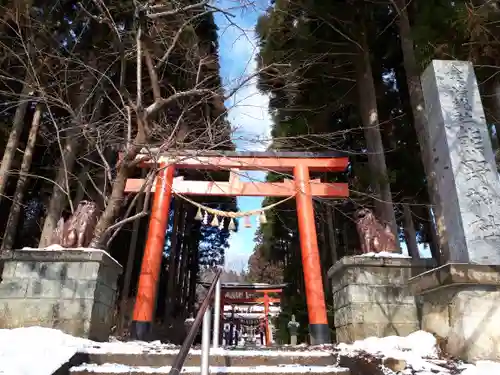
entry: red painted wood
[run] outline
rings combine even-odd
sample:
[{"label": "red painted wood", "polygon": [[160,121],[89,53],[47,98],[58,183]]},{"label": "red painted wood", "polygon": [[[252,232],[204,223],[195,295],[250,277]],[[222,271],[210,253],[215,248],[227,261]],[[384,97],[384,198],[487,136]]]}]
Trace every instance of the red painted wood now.
[{"label": "red painted wood", "polygon": [[[267,182],[241,182],[236,186],[232,185],[228,182],[208,181],[191,181],[179,179],[174,179],[173,184],[173,190],[179,194],[205,196],[269,196],[286,197],[295,194],[296,189],[294,184],[289,182],[265,183]],[[311,183],[311,189],[312,195],[319,197],[345,198],[349,196],[348,183]],[[126,185],[125,192],[130,193],[139,192],[145,181],[144,179],[128,179]],[[153,192],[155,189],[153,184]]]},{"label": "red painted wood", "polygon": [[340,172],[345,171],[348,165],[348,157],[324,158],[287,158],[258,156],[254,157],[206,156],[180,156],[176,157],[170,156],[161,156],[153,160],[149,155],[141,155],[136,158],[143,161],[139,164],[144,167],[149,167],[153,164],[157,163],[165,165],[175,164],[176,168],[181,169],[192,169],[209,170],[237,168],[241,170],[286,171],[291,171],[296,166],[300,164],[308,167],[310,171],[318,172],[335,171]]},{"label": "red painted wood", "polygon": [[135,306],[134,307],[133,320],[140,322],[152,322],[154,317],[154,312],[156,304],[156,296],[166,232],[169,215],[170,204],[172,192],[172,184],[175,167],[169,166],[159,171],[159,177],[156,182],[156,190],[154,195],[150,221],[147,239],[145,247],[139,280]]},{"label": "red painted wood", "polygon": [[294,175],[297,188],[297,194],[296,198],[298,225],[301,248],[303,271],[305,282],[305,287],[307,306],[308,310],[309,324],[328,324],[326,310],[321,268],[318,247],[311,187],[308,168],[304,165],[298,165],[294,170]]}]

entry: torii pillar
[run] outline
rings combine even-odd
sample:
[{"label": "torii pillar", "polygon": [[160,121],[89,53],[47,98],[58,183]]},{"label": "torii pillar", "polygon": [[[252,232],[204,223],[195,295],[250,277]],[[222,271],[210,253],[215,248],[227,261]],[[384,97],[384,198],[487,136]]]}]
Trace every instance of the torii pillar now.
[{"label": "torii pillar", "polygon": [[165,240],[168,221],[175,167],[172,165],[167,166],[161,166],[156,183],[147,238],[140,273],[136,300],[130,330],[131,337],[146,340],[150,337],[156,304],[156,299],[159,277],[161,269],[161,261]]},{"label": "torii pillar", "polygon": [[296,198],[298,225],[301,248],[302,261],[305,285],[309,323],[309,332],[311,341],[311,345],[318,345],[327,343],[331,343],[331,340],[327,317],[324,291],[315,222],[314,211],[308,167],[303,164],[299,164],[294,169],[294,176],[297,193]]}]

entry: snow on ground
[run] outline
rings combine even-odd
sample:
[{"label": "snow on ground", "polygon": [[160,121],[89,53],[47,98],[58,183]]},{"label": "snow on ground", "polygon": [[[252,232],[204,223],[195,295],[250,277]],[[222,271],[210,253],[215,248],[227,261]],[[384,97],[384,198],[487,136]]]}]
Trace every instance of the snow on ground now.
[{"label": "snow on ground", "polygon": [[360,255],[356,255],[356,257],[363,257],[382,258],[402,258],[407,259],[412,257],[409,256],[401,253],[383,252],[377,253],[373,252],[369,252],[369,253],[362,254]]},{"label": "snow on ground", "polygon": [[88,346],[92,345],[92,341],[67,335],[58,330],[48,328],[36,327],[9,329],[0,329],[0,374],[5,375],[50,375],[70,359],[76,353],[82,348]]},{"label": "snow on ground", "polygon": [[[455,362],[452,364],[456,371],[450,370],[448,361],[439,358],[439,352],[436,339],[432,334],[422,331],[417,331],[405,337],[391,336],[380,338],[373,337],[362,340],[356,341],[352,344],[338,344],[337,347],[341,355],[345,355],[351,357],[356,357],[362,352],[370,354],[376,357],[388,358],[392,358],[406,361],[407,368],[399,374],[440,375],[458,374],[463,375],[489,375],[500,374],[500,363],[485,361],[481,361],[474,365]],[[388,371],[387,374],[395,374]]]},{"label": "snow on ground", "polygon": [[[288,365],[282,366],[266,366],[244,367],[234,366],[236,367],[225,367],[209,366],[209,373],[214,373],[218,374],[223,373],[257,373],[284,373],[291,374],[314,373],[325,373],[346,372],[345,368],[334,366],[310,366]],[[126,374],[141,373],[151,373],[168,374],[171,368],[170,366],[159,367],[133,366],[129,366],[111,363],[100,365],[84,365],[71,368],[71,372],[83,371],[105,373],[122,373]],[[199,374],[201,371],[200,367],[183,367],[180,373]]]},{"label": "snow on ground", "polygon": [[[80,352],[91,354],[144,354],[167,355],[176,355],[179,351],[179,347],[168,344],[163,344],[158,341],[149,343],[143,342],[132,342],[124,343],[120,342],[102,343],[95,343],[90,347],[82,348]],[[283,356],[293,356],[298,357],[302,356],[309,357],[322,357],[331,355],[331,346],[329,350],[306,350],[298,351],[292,350],[288,347],[289,350],[271,350],[267,349],[259,350],[229,349],[219,348],[210,350],[210,355],[243,357],[262,356],[268,356],[272,357]],[[201,355],[201,350],[192,348],[189,353],[192,355]]]},{"label": "snow on ground", "polygon": [[[107,343],[99,343],[65,334],[58,330],[38,327],[31,327],[8,330],[0,330],[0,375],[50,375],[70,359],[75,353],[146,354],[174,355],[179,351],[176,346],[159,342],[120,342],[115,340]],[[421,375],[493,375],[500,374],[500,363],[481,361],[474,365],[455,362],[440,358],[434,336],[421,330],[404,337],[391,336],[383,338],[374,337],[348,344],[338,344],[337,346],[284,348],[280,350],[241,350],[219,349],[211,350],[211,355],[234,356],[328,356],[335,352],[342,356],[357,358],[367,354],[377,358],[388,358],[406,361],[407,368],[397,374],[404,375],[416,374]],[[319,373],[334,372],[342,369],[332,366],[300,366],[289,365],[283,366],[235,367],[211,367],[212,373],[263,373]],[[105,372],[121,372],[125,373],[144,372],[151,373],[168,372],[169,368],[130,367],[117,364],[94,365],[89,363],[72,369]],[[185,367],[183,373],[199,373],[199,368]],[[201,355],[200,349],[191,349],[190,355]],[[387,369],[387,375],[395,373]]]}]

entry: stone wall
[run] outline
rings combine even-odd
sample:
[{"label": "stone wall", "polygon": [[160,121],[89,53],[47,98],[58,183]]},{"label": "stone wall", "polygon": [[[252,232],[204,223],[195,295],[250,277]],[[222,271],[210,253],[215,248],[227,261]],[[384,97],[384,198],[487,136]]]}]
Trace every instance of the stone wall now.
[{"label": "stone wall", "polygon": [[117,281],[122,269],[120,265],[104,251],[85,249],[68,249],[64,250],[23,250],[6,252],[0,255],[0,272],[2,276],[0,282],[0,328],[11,328],[35,325],[56,328],[73,335],[98,340],[107,340],[111,329],[115,300],[117,292]]},{"label": "stone wall", "polygon": [[334,323],[338,342],[350,342],[372,336],[406,335],[419,329],[419,315],[416,301],[409,291],[406,284],[408,279],[426,270],[434,263],[427,260],[413,260],[409,258],[380,258],[352,256],[342,258],[329,271],[328,275],[332,285],[334,314]]}]

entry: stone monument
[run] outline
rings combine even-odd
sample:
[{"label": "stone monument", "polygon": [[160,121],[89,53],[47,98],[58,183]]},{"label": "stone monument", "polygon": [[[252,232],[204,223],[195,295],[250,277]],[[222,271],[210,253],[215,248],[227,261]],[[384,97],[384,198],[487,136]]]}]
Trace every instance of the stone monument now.
[{"label": "stone monument", "polygon": [[425,101],[428,124],[427,134],[429,141],[432,166],[438,199],[435,209],[437,228],[443,243],[441,245],[450,262],[483,264],[492,265],[500,264],[500,184],[479,91],[472,64],[468,62],[434,60],[422,75],[422,85]]},{"label": "stone monument", "polygon": [[297,345],[297,337],[298,329],[300,325],[296,320],[295,315],[291,315],[291,319],[288,323],[288,328],[290,336],[290,345],[294,346]]},{"label": "stone monument", "polygon": [[443,338],[447,352],[468,361],[474,361],[482,359],[500,360],[500,244],[500,184],[479,91],[472,64],[468,62],[434,60],[422,75],[422,84],[428,120],[427,134],[433,163],[431,168],[436,185],[437,200],[435,210],[436,220],[442,248],[450,263],[410,279],[410,285],[416,295],[420,295],[423,303],[422,309],[421,328]]}]

